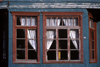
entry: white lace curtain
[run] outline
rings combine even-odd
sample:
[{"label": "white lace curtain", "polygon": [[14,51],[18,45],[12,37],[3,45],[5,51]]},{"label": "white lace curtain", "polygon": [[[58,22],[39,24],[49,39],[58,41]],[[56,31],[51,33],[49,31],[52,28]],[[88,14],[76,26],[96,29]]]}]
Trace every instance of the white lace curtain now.
[{"label": "white lace curtain", "polygon": [[[67,19],[63,19],[65,26],[69,26],[73,26],[73,19],[68,19],[68,22]],[[76,34],[77,34],[75,30],[70,30],[70,33],[69,34],[71,39],[76,39]],[[76,49],[78,49],[78,45],[76,41],[77,40],[72,40],[72,42]],[[76,19],[74,19],[74,26],[76,26]],[[70,25],[68,25],[68,24],[69,24]]]},{"label": "white lace curtain", "polygon": [[[27,30],[28,36],[27,34],[28,40],[33,49],[36,49],[37,44],[36,43],[36,39],[35,41],[36,37],[36,30],[30,29]],[[21,23],[21,26],[35,26],[35,22],[36,22],[35,18],[32,18],[32,22],[31,23],[31,18],[30,17],[28,18],[27,16],[27,21],[26,23],[26,18],[24,18],[20,19]]]},{"label": "white lace curtain", "polygon": [[[53,30],[49,30],[46,32],[47,38],[47,39],[51,39],[53,40],[48,40],[47,43],[47,49],[50,49],[51,45],[52,45],[55,34],[55,31]],[[50,20],[52,19],[46,19],[47,24],[46,22],[47,26],[60,26],[61,19],[57,19],[59,20],[55,19]],[[73,19],[70,19],[66,20],[68,19],[63,19],[65,27],[66,26],[72,26],[73,24]],[[76,31],[72,30],[70,30],[70,34],[69,34],[71,39],[75,39],[76,37],[76,33],[77,35]],[[77,40],[72,40],[72,42],[76,49],[78,49],[78,45],[76,41]],[[76,20],[74,18],[74,27],[76,24]],[[51,24],[51,22],[52,22],[52,23]]]},{"label": "white lace curtain", "polygon": [[[47,19],[47,26],[59,26],[60,24],[60,19],[56,20],[58,19],[54,19],[50,20],[52,19]],[[48,39],[54,39],[55,34],[56,34],[54,30],[50,30],[46,32],[47,38]],[[48,40],[47,43],[47,49],[51,49],[50,48],[53,42],[53,40]],[[52,24],[51,22],[52,20]],[[57,21],[58,21],[58,22],[57,23]]]}]

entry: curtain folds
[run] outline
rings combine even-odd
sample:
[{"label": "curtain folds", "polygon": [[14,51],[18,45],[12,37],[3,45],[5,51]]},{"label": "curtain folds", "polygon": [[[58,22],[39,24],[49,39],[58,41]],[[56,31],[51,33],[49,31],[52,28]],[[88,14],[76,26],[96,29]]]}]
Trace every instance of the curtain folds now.
[{"label": "curtain folds", "polygon": [[[51,45],[52,45],[53,41],[54,38],[56,33],[55,34],[55,30],[48,30],[46,33],[47,39],[53,39],[51,40],[47,40],[47,49],[50,49]],[[60,24],[61,19],[60,21],[60,19],[56,20],[58,19],[54,19],[50,20],[52,19],[47,19],[47,26],[59,26]],[[52,24],[49,23],[52,21]]]},{"label": "curtain folds", "polygon": [[[69,26],[67,25],[72,26],[73,24],[73,19],[68,19],[68,22],[67,19],[63,19],[65,26]],[[69,34],[71,39],[76,39],[76,34],[77,34],[75,30],[70,30],[70,33]],[[77,40],[72,40],[72,42],[74,45],[76,49],[78,49],[78,45],[76,41]],[[76,20],[74,18],[74,23],[75,21],[74,25],[76,25]]]},{"label": "curtain folds", "polygon": [[[36,43],[36,30],[30,29],[27,30],[28,36],[27,34],[28,40],[33,49],[36,49],[37,44]],[[31,23],[31,18],[27,18],[27,22],[26,23],[26,18],[24,18],[20,19],[21,22],[21,26],[32,26],[30,25],[35,26],[35,21],[37,21],[33,18],[32,17],[32,21]]]}]

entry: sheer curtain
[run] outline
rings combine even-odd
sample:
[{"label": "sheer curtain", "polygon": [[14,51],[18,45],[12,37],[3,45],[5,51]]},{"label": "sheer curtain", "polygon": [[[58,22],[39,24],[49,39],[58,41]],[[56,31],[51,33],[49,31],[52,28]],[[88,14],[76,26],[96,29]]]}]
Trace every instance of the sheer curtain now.
[{"label": "sheer curtain", "polygon": [[[54,34],[56,34],[54,30],[48,30],[46,33],[47,39],[53,39],[51,40],[47,40],[47,49],[51,49],[50,48],[53,42],[54,36],[57,36]],[[47,26],[59,26],[60,24],[61,19],[60,21],[60,19],[56,20],[58,19],[54,19],[50,20],[52,19],[47,19],[46,22],[47,22]],[[51,24],[51,22],[52,22],[52,23]]]},{"label": "sheer curtain", "polygon": [[[73,19],[63,19],[65,26],[69,26],[67,25],[72,26],[73,24]],[[71,29],[69,35],[71,39],[76,39],[76,33],[77,35],[76,31],[72,30]],[[78,46],[76,40],[72,40],[72,42],[74,45],[77,50],[78,48]],[[75,22],[75,19],[74,20]],[[68,21],[67,22],[67,20],[68,20]],[[75,25],[75,24],[74,23],[74,25]]]},{"label": "sheer curtain", "polygon": [[[28,36],[27,35],[28,39],[28,40],[33,49],[36,49],[36,45],[37,46],[35,38],[36,38],[36,30],[30,29],[27,30]],[[27,18],[27,22],[26,23],[26,18],[22,18],[21,20],[20,18],[21,24],[21,26],[32,26],[30,25],[35,26],[35,20],[36,22],[35,18],[32,18],[32,22],[31,23],[31,18]],[[31,39],[31,40],[30,41],[30,39]]]}]

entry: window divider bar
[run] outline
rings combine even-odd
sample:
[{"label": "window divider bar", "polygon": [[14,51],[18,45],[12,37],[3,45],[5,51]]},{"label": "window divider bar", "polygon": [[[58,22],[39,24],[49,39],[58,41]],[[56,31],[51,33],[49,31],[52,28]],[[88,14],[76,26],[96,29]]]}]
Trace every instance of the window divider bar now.
[{"label": "window divider bar", "polygon": [[58,34],[58,29],[56,29],[56,41],[57,39],[56,44],[56,58],[57,62],[59,60],[58,57],[59,59],[58,54],[58,50],[59,46],[58,39],[59,32]]},{"label": "window divider bar", "polygon": [[25,57],[27,61],[28,59],[28,45],[27,40],[28,42],[27,33],[27,29],[25,29]]},{"label": "window divider bar", "polygon": [[67,32],[68,36],[67,34],[68,38],[68,61],[70,61],[70,34],[69,36],[70,32],[69,34],[70,30],[69,28],[68,30],[68,34]]}]

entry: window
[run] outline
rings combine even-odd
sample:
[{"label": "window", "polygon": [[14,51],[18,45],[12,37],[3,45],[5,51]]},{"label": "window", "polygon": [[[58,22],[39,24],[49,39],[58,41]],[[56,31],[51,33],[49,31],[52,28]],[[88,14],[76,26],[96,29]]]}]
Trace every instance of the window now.
[{"label": "window", "polygon": [[43,26],[44,24],[43,29],[44,29],[43,33],[44,31],[43,36],[43,62],[46,63],[58,63],[77,62],[75,63],[83,62],[83,50],[82,50],[83,48],[82,43],[83,45],[82,40],[82,12],[43,12],[43,24],[44,22]]},{"label": "window", "polygon": [[93,18],[91,14],[89,12],[89,46],[90,58],[90,63],[96,63],[97,61],[97,49],[96,36],[96,22],[93,21]]},{"label": "window", "polygon": [[41,13],[35,12],[11,12],[13,16],[13,63],[39,63],[40,59],[39,58],[40,55],[39,50],[39,14]]}]

